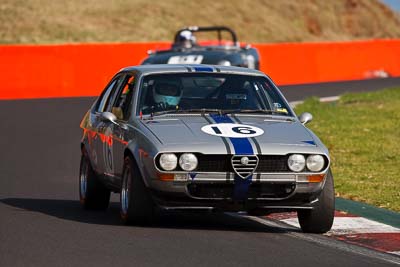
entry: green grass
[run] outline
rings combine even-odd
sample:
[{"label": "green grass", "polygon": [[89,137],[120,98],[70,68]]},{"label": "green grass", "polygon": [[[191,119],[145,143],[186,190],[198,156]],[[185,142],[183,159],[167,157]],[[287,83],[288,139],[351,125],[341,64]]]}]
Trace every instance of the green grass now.
[{"label": "green grass", "polygon": [[314,120],[306,126],[312,130],[318,135],[330,151],[337,196],[364,202],[396,211],[400,211],[400,87],[377,92],[357,94],[344,94],[338,102],[326,103],[321,103],[315,98],[311,98],[295,108],[297,114],[307,111],[313,114]]}]

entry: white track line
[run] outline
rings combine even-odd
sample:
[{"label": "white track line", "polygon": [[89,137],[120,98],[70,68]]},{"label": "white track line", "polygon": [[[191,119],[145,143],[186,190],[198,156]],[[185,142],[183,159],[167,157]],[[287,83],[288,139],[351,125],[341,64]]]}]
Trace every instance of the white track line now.
[{"label": "white track line", "polygon": [[304,101],[291,101],[293,102],[289,102],[290,106],[293,108],[294,108],[298,105],[302,104]]},{"label": "white track line", "polygon": [[340,96],[332,96],[328,97],[324,97],[320,98],[320,102],[329,102],[338,101],[340,98]]},{"label": "white track line", "polygon": [[242,218],[254,221],[260,223],[269,227],[277,228],[288,231],[280,234],[286,235],[303,240],[310,242],[316,243],[324,246],[360,255],[377,259],[387,262],[396,264],[400,266],[400,257],[396,256],[396,252],[391,254],[381,252],[351,244],[336,240],[327,236],[315,234],[307,234],[300,232],[298,228],[279,221],[268,219],[267,218],[242,215],[235,213],[226,212],[227,215],[237,218]]},{"label": "white track line", "polygon": [[[325,97],[319,98],[319,101],[322,102],[329,102],[338,101],[340,98],[340,96],[328,96],[330,97]],[[298,105],[303,103],[304,101],[302,100],[300,101],[295,101],[289,102],[290,106],[293,108],[294,108]]]},{"label": "white track line", "polygon": [[[374,221],[361,217],[335,217],[334,222],[332,228],[329,232],[329,234],[339,235],[350,234],[373,233],[400,233],[400,229],[381,223]],[[291,218],[287,219],[281,220],[280,221],[296,227],[300,228],[297,218]]]}]

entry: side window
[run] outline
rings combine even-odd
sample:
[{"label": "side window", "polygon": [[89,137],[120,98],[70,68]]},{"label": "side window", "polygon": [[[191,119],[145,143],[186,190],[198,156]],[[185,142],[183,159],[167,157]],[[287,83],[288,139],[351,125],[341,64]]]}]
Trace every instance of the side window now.
[{"label": "side window", "polygon": [[128,119],[130,115],[132,104],[132,99],[134,94],[135,80],[134,76],[130,74],[129,74],[127,75],[126,75],[120,87],[121,88],[116,98],[112,107],[111,112],[120,120],[128,120]]},{"label": "side window", "polygon": [[113,80],[103,92],[101,96],[97,105],[96,111],[100,112],[104,112],[109,101],[111,92],[117,83],[119,79],[120,78],[117,78]]},{"label": "side window", "polygon": [[260,87],[264,89],[265,97],[266,97],[270,107],[267,109],[270,109],[278,112],[283,114],[287,114],[291,115],[289,109],[277,92],[272,86],[265,82],[260,82],[262,83],[257,83]]}]

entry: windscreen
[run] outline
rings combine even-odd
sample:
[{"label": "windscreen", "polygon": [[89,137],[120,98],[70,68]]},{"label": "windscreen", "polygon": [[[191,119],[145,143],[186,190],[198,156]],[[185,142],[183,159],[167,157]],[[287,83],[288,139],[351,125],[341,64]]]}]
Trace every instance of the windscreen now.
[{"label": "windscreen", "polygon": [[288,107],[283,99],[269,80],[264,77],[258,76],[210,73],[182,73],[178,74],[161,74],[145,76],[142,82],[140,92],[138,113],[140,112],[144,115],[161,113],[186,112],[218,111],[227,112],[258,112],[263,111],[285,116],[292,116]]}]

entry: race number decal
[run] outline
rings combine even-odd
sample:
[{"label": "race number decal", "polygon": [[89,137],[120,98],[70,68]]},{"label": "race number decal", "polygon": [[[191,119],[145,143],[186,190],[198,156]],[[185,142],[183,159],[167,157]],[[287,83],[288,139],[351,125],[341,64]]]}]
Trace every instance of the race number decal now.
[{"label": "race number decal", "polygon": [[173,56],[169,58],[168,63],[169,64],[201,64],[203,57],[202,55],[189,55],[185,56]]},{"label": "race number decal", "polygon": [[223,137],[245,138],[258,136],[263,134],[265,132],[261,129],[253,126],[241,124],[226,123],[222,123],[220,124],[213,124],[204,126],[200,129],[204,132],[211,135]]}]

